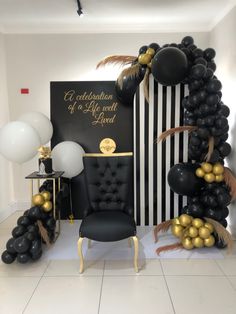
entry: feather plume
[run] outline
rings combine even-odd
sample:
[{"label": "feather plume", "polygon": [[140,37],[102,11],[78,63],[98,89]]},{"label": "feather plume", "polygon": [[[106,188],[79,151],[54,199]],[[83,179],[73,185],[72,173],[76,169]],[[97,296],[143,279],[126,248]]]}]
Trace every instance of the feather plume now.
[{"label": "feather plume", "polygon": [[182,243],[175,243],[175,244],[163,246],[156,249],[157,256],[158,254],[159,256],[161,252],[165,252],[167,251],[179,249],[183,249],[183,247]]},{"label": "feather plume", "polygon": [[167,232],[172,224],[172,220],[169,220],[165,221],[161,223],[156,226],[155,226],[154,230],[154,234],[155,244],[158,240],[158,233],[161,232]]},{"label": "feather plume", "polygon": [[171,136],[175,134],[176,133],[180,133],[186,131],[191,132],[197,129],[197,127],[195,126],[180,126],[178,127],[172,128],[167,130],[160,135],[156,141],[158,143],[165,140],[168,136]]},{"label": "feather plume", "polygon": [[123,84],[123,79],[124,77],[128,77],[132,78],[137,76],[139,74],[140,66],[138,63],[134,65],[124,69],[120,74],[117,80],[117,82],[121,90],[122,90]]},{"label": "feather plume", "polygon": [[207,161],[208,163],[211,158],[211,156],[214,150],[214,144],[215,140],[214,142],[214,137],[210,137],[208,143],[208,151],[205,157],[206,163]]},{"label": "feather plume", "polygon": [[137,58],[136,56],[118,55],[111,55],[106,57],[99,62],[96,67],[98,70],[98,68],[106,65],[111,64],[115,65],[116,64],[120,64],[122,66],[130,64],[134,61],[138,59]]},{"label": "feather plume", "polygon": [[220,239],[226,244],[229,252],[232,252],[233,244],[233,239],[230,233],[218,222],[210,218],[206,218],[204,217],[205,220],[213,225],[215,232],[219,238]]},{"label": "feather plume", "polygon": [[236,177],[235,177],[230,169],[226,167],[224,167],[224,179],[226,183],[230,190],[230,194],[232,198],[232,200],[235,200],[236,198]]},{"label": "feather plume", "polygon": [[150,70],[147,66],[144,78],[144,95],[147,102],[149,103],[149,80]]},{"label": "feather plume", "polygon": [[42,238],[46,243],[47,246],[50,246],[50,240],[48,236],[48,234],[46,228],[45,228],[40,220],[39,221],[38,219],[37,224],[39,228],[40,234]]}]

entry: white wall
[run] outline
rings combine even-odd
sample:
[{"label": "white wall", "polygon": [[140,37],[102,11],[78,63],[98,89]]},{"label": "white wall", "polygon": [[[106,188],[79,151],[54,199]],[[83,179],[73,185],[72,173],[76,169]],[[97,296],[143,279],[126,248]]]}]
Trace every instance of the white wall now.
[{"label": "white wall", "polygon": [[[35,110],[40,111],[49,116],[50,108],[50,81],[107,80],[116,80],[121,68],[108,67],[101,70],[95,70],[97,63],[105,56],[113,54],[118,54],[137,55],[140,47],[145,44],[149,44],[154,41],[162,44],[174,42],[180,42],[183,37],[188,34],[166,33],[164,34],[97,34],[29,35],[6,35],[7,66],[8,74],[8,85],[10,112],[11,120],[15,119],[24,112]],[[37,157],[34,160],[20,166],[14,165],[14,184],[15,198],[20,201],[27,201],[28,193],[28,186],[24,179],[26,175],[37,168]],[[209,38],[208,33],[192,33],[198,46],[204,48],[208,47]],[[20,95],[20,89],[25,86],[30,89],[30,95]]]},{"label": "white wall", "polygon": [[[12,179],[12,167],[11,163],[7,161],[0,155],[0,221],[6,217],[9,213],[10,209],[9,205],[13,200],[13,195],[12,190],[13,186]],[[4,35],[0,33],[0,128],[9,121],[9,110],[8,106],[7,87],[6,62],[5,61],[5,40]]]},{"label": "white wall", "polygon": [[[235,94],[236,88],[236,42],[235,38],[236,24],[236,6],[220,21],[210,34],[210,44],[216,51],[216,59],[217,69],[216,73],[218,77],[221,81],[223,85],[223,95],[222,99],[226,105],[230,106],[229,126],[230,124],[229,141],[233,150],[228,160],[229,167],[236,173],[236,98]],[[232,232],[236,237],[236,204],[232,204],[230,208],[229,223]]]}]

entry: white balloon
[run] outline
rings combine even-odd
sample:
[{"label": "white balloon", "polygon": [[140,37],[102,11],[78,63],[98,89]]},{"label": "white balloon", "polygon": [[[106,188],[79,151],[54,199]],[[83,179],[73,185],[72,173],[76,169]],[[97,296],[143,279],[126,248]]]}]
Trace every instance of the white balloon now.
[{"label": "white balloon", "polygon": [[40,140],[39,136],[33,127],[26,123],[21,121],[13,121],[5,125],[0,131],[0,153],[7,159],[11,161],[19,163],[23,163],[29,160],[35,156],[39,152],[37,151],[40,146]]},{"label": "white balloon", "polygon": [[26,113],[21,115],[18,119],[20,121],[21,121],[25,122],[29,124],[36,130],[39,135],[41,141],[41,145],[43,145],[49,142],[51,138],[53,133],[53,129],[51,121],[49,120],[47,116],[42,113],[38,112],[28,112]]},{"label": "white balloon", "polygon": [[58,144],[53,148],[52,153],[53,166],[53,170],[58,171],[64,171],[64,172],[63,176],[69,178],[76,176],[82,172],[83,168],[83,158],[82,158],[85,152],[81,146],[75,142],[71,141],[65,141]]}]

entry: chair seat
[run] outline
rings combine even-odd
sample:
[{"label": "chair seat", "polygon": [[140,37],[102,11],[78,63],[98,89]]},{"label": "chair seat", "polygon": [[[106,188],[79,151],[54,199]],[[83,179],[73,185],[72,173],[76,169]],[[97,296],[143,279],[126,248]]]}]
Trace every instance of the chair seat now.
[{"label": "chair seat", "polygon": [[81,224],[80,229],[80,237],[84,237],[88,238],[92,240],[104,242],[118,241],[136,235],[136,225],[134,219],[130,216],[123,212],[119,211],[98,211],[100,212],[95,212],[84,218]]}]

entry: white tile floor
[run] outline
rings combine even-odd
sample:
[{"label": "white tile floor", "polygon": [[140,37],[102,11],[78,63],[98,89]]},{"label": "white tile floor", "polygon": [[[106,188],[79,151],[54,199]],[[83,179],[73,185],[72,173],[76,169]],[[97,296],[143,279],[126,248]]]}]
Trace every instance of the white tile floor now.
[{"label": "white tile floor", "polygon": [[[48,260],[42,259],[35,263],[24,265],[17,264],[7,265],[0,262],[0,314],[18,314],[22,313],[33,314],[41,313],[46,314],[74,314],[148,314],[152,313],[167,314],[173,313],[180,314],[190,313],[195,314],[236,314],[236,250],[232,254],[222,259],[150,259],[143,265],[139,274],[135,274],[130,260],[123,260],[87,261],[85,274],[80,275],[78,271],[79,265],[78,259],[64,260]],[[0,224],[0,251],[4,250],[5,245],[20,213],[16,213]]]}]

